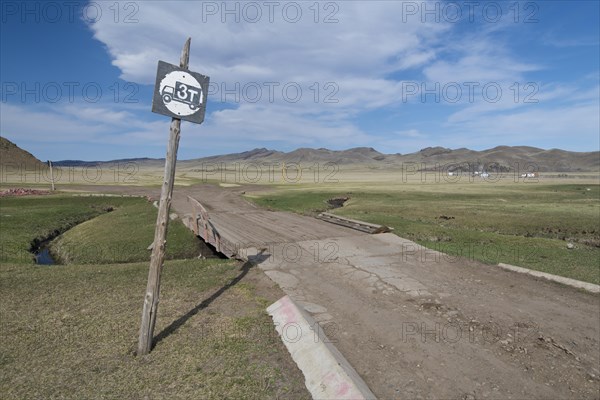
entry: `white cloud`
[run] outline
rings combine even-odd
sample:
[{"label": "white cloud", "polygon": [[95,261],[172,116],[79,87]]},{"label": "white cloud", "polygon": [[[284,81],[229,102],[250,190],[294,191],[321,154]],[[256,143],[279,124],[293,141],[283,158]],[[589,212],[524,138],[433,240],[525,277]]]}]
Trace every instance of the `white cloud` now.
[{"label": "white cloud", "polygon": [[353,125],[343,121],[330,121],[315,119],[309,119],[297,115],[283,113],[280,107],[265,107],[258,105],[243,105],[235,110],[224,110],[213,113],[211,120],[197,130],[199,136],[207,135],[211,137],[218,137],[224,139],[248,140],[270,142],[277,141],[300,146],[310,145],[314,143],[322,143],[326,146],[339,147],[348,143],[350,137],[353,143],[368,143],[370,139],[368,135],[361,131]]},{"label": "white cloud", "polygon": [[477,82],[483,85],[490,82],[522,81],[524,73],[540,70],[541,66],[529,63],[511,54],[508,44],[504,42],[508,39],[502,38],[496,31],[500,26],[492,24],[495,28],[493,35],[485,29],[448,37],[442,57],[424,68],[425,77],[430,81],[444,84],[451,82]]},{"label": "white cloud", "polygon": [[[228,149],[238,151],[257,146],[288,148],[301,146],[343,148],[358,146],[373,146],[387,152],[405,152],[429,146],[467,147],[517,143],[521,137],[550,138],[559,143],[564,135],[573,132],[586,140],[598,129],[597,111],[598,87],[597,74],[584,83],[537,82],[535,73],[552,70],[515,51],[510,40],[515,37],[515,24],[460,24],[421,22],[420,18],[402,19],[403,3],[395,1],[299,2],[303,15],[297,23],[288,22],[293,9],[285,17],[281,8],[293,2],[279,2],[271,22],[264,2],[257,2],[262,12],[261,22],[235,21],[235,15],[222,13],[224,7],[242,9],[253,2],[227,2],[149,1],[137,3],[136,23],[115,22],[110,3],[101,3],[105,16],[90,26],[95,38],[104,44],[123,80],[153,85],[158,59],[177,64],[183,43],[188,36],[192,37],[190,69],[209,75],[218,90],[208,100],[217,111],[209,112],[203,125],[184,124],[182,148],[188,158]],[[80,142],[92,146],[101,143],[110,143],[126,148],[161,148],[154,156],[161,156],[168,129],[168,120],[149,117],[148,107],[141,104],[84,104],[79,103],[49,108],[2,104],[2,135],[18,135],[32,141]],[[402,95],[408,76],[431,87],[432,83],[497,83],[504,89],[501,99],[494,103],[485,100],[479,91],[473,103],[464,92],[461,102],[420,105],[418,93],[407,102]],[[511,87],[516,81],[522,86],[530,81],[540,84],[534,105],[515,102]],[[244,97],[243,86],[254,83],[262,87],[262,96],[255,104]],[[297,102],[289,99],[283,91],[284,85],[298,83],[303,93]],[[237,82],[239,101],[231,95],[224,96],[222,88],[233,89]],[[324,19],[333,12],[337,23],[324,23]],[[373,130],[361,129],[363,116]],[[409,107],[420,107],[417,116],[412,116]],[[268,85],[277,84],[271,100]],[[397,116],[375,121],[384,113]],[[314,21],[316,3],[319,8],[318,22]],[[129,10],[124,2],[120,2],[120,11]]]},{"label": "white cloud", "polygon": [[[63,158],[106,159],[104,155],[94,155],[94,147],[99,144],[119,146],[121,151],[129,150],[130,154],[141,156],[150,154],[140,154],[139,149],[155,148],[152,156],[161,158],[169,130],[169,122],[167,118],[156,121],[147,121],[138,115],[148,110],[120,110],[121,105],[110,108],[100,105],[89,105],[83,109],[73,106],[55,107],[50,111],[26,106],[5,104],[2,108],[0,127],[3,136],[21,143],[27,144],[26,148],[42,143],[49,147],[61,148],[68,143],[84,143],[92,155],[85,157],[75,154]],[[293,113],[286,113],[286,108],[276,105],[268,107],[254,104],[242,104],[238,109],[217,111],[202,125],[184,123],[182,130],[182,141],[183,157],[194,158],[228,148],[233,143],[244,148],[257,147],[272,147],[274,143],[283,146],[310,146],[317,142],[332,148],[346,148],[348,144],[369,145],[373,139],[367,134],[344,120],[321,118],[308,119]]]},{"label": "white cloud", "polygon": [[599,144],[600,117],[598,113],[599,106],[597,102],[592,102],[564,107],[536,108],[507,113],[498,113],[482,115],[467,121],[451,122],[446,125],[449,136],[454,140],[477,148],[489,146],[489,142],[508,145],[520,145],[525,144],[545,148],[555,147],[585,151],[597,151]]},{"label": "white cloud", "polygon": [[[185,37],[192,36],[190,67],[211,77],[212,88],[216,90],[209,100],[215,103],[228,103],[235,107],[210,114],[201,128],[190,128],[202,135],[246,142],[279,143],[289,147],[294,145],[343,147],[370,144],[370,136],[354,125],[353,118],[366,111],[401,103],[401,82],[387,77],[391,73],[422,66],[436,58],[436,49],[432,44],[451,26],[433,22],[423,23],[417,19],[402,22],[402,3],[385,1],[371,2],[351,2],[318,3],[319,13],[317,18],[315,3],[300,2],[302,17],[297,23],[289,23],[289,17],[295,15],[292,8],[285,14],[283,8],[293,3],[282,2],[269,19],[268,8],[261,6],[262,16],[259,23],[249,23],[243,12],[244,2],[140,2],[136,24],[116,24],[104,18],[91,26],[95,38],[105,44],[116,66],[121,70],[123,79],[141,83],[153,83],[157,59],[176,64]],[[243,87],[256,83],[262,88],[262,97],[254,104],[247,101],[255,95],[252,87],[245,94]],[[294,88],[290,88],[292,102],[283,90],[286,85],[300,85],[302,95],[296,103]],[[223,14],[223,6],[231,10],[237,6],[240,13],[238,23],[235,14]],[[269,86],[275,81],[274,96],[270,99]],[[225,93],[225,89],[237,91],[239,97]],[[324,23],[328,16],[339,22]]]},{"label": "white cloud", "polygon": [[77,108],[73,105],[63,106],[57,106],[50,109],[35,108],[31,106],[4,104],[2,108],[2,118],[0,124],[1,133],[7,137],[32,142],[40,142],[50,144],[79,142],[86,143],[92,146],[96,143],[126,144],[133,146],[140,142],[128,142],[128,132],[134,130],[144,132],[144,144],[157,144],[160,140],[160,133],[168,130],[168,122],[148,122],[137,117],[132,112],[113,109],[98,105],[89,105],[84,108]]},{"label": "white cloud", "polygon": [[[327,23],[322,22],[335,8],[323,10],[324,3],[320,4],[319,22],[315,24],[314,3],[292,3],[301,5],[302,17],[298,23],[287,22],[282,10],[275,9],[272,24],[268,18],[268,9],[261,7],[263,16],[259,23],[244,22],[243,12],[239,23],[234,23],[235,15],[212,15],[206,12],[209,3],[220,8],[244,5],[246,3],[198,2],[140,2],[137,24],[116,24],[108,18],[91,25],[95,37],[106,45],[115,65],[121,70],[123,79],[143,83],[153,83],[157,59],[176,63],[184,40],[188,35],[192,37],[190,67],[210,76],[213,82],[226,82],[230,88],[236,82],[243,84],[250,82],[298,82],[306,88],[315,82],[346,81],[351,84],[343,88],[351,99],[361,94],[367,104],[380,101],[377,93],[363,93],[362,88],[366,86],[378,87],[385,74],[422,65],[436,56],[429,42],[449,28],[443,24],[417,22],[399,23],[402,10],[401,2],[334,2],[339,9],[334,16],[339,22]],[[351,83],[358,80],[365,81],[364,85],[355,88]],[[279,8],[291,3],[283,2]],[[223,23],[222,18],[230,22]]]}]

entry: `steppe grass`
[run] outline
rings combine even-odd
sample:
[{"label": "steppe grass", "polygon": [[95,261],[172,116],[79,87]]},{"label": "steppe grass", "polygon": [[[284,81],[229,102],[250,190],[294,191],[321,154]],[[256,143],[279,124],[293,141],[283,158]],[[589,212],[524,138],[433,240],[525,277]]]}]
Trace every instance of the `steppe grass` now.
[{"label": "steppe grass", "polygon": [[[56,230],[68,228],[96,216],[96,227],[113,233],[113,240],[102,242],[104,247],[138,234],[142,220],[155,218],[155,210],[142,199],[83,197],[50,195],[0,199],[3,257],[0,263],[0,390],[2,399],[134,399],[308,398],[302,376],[279,339],[264,308],[281,296],[280,290],[266,286],[251,266],[228,260],[174,260],[166,262],[162,273],[161,299],[155,334],[155,348],[148,356],[134,356],[149,263],[34,265],[30,257],[22,257],[33,239],[45,237]],[[106,207],[114,207],[114,211],[107,212]]]},{"label": "steppe grass", "polygon": [[[103,263],[120,263],[146,261],[150,259],[149,245],[153,242],[156,221],[157,209],[144,199],[132,199],[124,205],[116,208],[112,211],[80,224],[69,230],[52,242],[50,249],[52,254],[64,263],[94,264]],[[200,253],[200,242],[178,219],[169,222],[166,251],[166,259],[180,259],[197,257]]]},{"label": "steppe grass", "polygon": [[[251,199],[261,206],[307,214],[328,210],[327,199],[338,196],[351,197],[343,208],[328,211],[352,218],[393,227],[395,233],[430,248],[492,264],[502,262],[600,284],[600,185],[586,184],[543,184],[454,185],[448,184],[426,185],[413,184],[386,188],[374,185],[365,191],[360,185],[346,185],[338,190],[334,187],[321,188],[316,186],[292,187],[281,187]],[[567,243],[573,243],[574,249],[567,249]]]},{"label": "steppe grass", "polygon": [[85,221],[105,213],[111,207],[120,207],[131,203],[132,199],[116,197],[112,198],[82,197],[60,194],[42,196],[5,197],[0,199],[0,261],[15,263],[33,263],[33,257],[30,251],[33,242],[55,236]]},{"label": "steppe grass", "polygon": [[253,284],[244,283],[232,284],[236,278],[246,273],[235,262],[219,260],[178,260],[167,262],[163,271],[160,306],[155,334],[160,340],[148,356],[138,357],[134,355],[147,276],[148,263],[105,265],[67,265],[48,267],[21,264],[4,266],[0,269],[0,313],[2,320],[0,327],[0,391],[3,399],[225,399],[306,398],[302,376],[289,357],[264,310],[274,299],[266,299],[257,293]]},{"label": "steppe grass", "polygon": [[[66,194],[39,196],[7,197],[0,199],[0,221],[2,228],[0,232],[1,261],[33,263],[33,256],[30,252],[33,243],[61,234],[50,244],[50,251],[59,263],[115,263],[144,261],[149,260],[150,252],[147,248],[153,241],[157,210],[146,199],[126,197],[85,197]],[[199,255],[199,242],[194,236],[179,220],[170,221],[168,233],[166,259],[175,259],[191,258]]]}]

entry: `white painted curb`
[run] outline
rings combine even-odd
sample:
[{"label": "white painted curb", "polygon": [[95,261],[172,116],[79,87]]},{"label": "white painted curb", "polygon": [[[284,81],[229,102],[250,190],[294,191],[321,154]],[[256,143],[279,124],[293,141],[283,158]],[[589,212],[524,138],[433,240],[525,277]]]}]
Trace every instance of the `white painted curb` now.
[{"label": "white painted curb", "polygon": [[282,298],[267,308],[267,312],[272,316],[276,330],[296,363],[305,376],[305,384],[314,399],[331,399],[342,400],[377,399],[366,384],[343,356],[327,338],[312,317],[307,314],[286,295]]},{"label": "white painted curb", "polygon": [[573,279],[537,271],[515,266],[508,264],[500,263],[497,265],[501,268],[515,272],[528,274],[534,276],[539,277],[573,287],[581,289],[594,293],[600,293],[600,285],[598,285]]}]

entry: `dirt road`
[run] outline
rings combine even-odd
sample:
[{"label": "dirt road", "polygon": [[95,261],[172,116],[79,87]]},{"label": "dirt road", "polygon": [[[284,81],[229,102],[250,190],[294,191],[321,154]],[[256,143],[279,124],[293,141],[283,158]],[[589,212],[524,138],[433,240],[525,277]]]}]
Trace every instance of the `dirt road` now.
[{"label": "dirt road", "polygon": [[426,249],[393,234],[368,235],[333,225],[324,229],[321,221],[309,217],[269,216],[241,198],[241,188],[223,188],[203,186],[176,190],[173,206],[181,214],[187,212],[185,197],[189,195],[201,201],[216,218],[221,215],[237,216],[236,231],[244,230],[244,237],[260,230],[263,240],[269,233],[288,232],[274,236],[271,243],[244,250],[286,293],[312,313],[329,337],[379,398],[486,399],[515,399],[600,398],[600,297],[568,287],[461,258],[457,259]]}]

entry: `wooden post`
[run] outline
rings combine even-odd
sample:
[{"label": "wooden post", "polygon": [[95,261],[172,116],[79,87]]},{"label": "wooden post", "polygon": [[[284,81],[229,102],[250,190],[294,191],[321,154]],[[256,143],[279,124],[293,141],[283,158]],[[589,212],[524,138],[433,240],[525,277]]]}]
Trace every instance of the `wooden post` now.
[{"label": "wooden post", "polygon": [[55,191],[55,186],[53,172],[52,163],[49,159],[48,161],[49,169],[50,169],[51,185],[51,190],[54,191]]},{"label": "wooden post", "polygon": [[[148,278],[147,288],[144,300],[137,354],[144,355],[149,353],[152,348],[152,342],[159,300],[160,278],[165,255],[166,238],[175,174],[178,147],[180,138],[180,130],[181,120],[173,117],[170,127],[170,136],[165,164],[164,177],[159,206]],[[180,60],[180,67],[187,69],[189,62],[189,54],[191,38],[188,38],[184,45]]]}]

